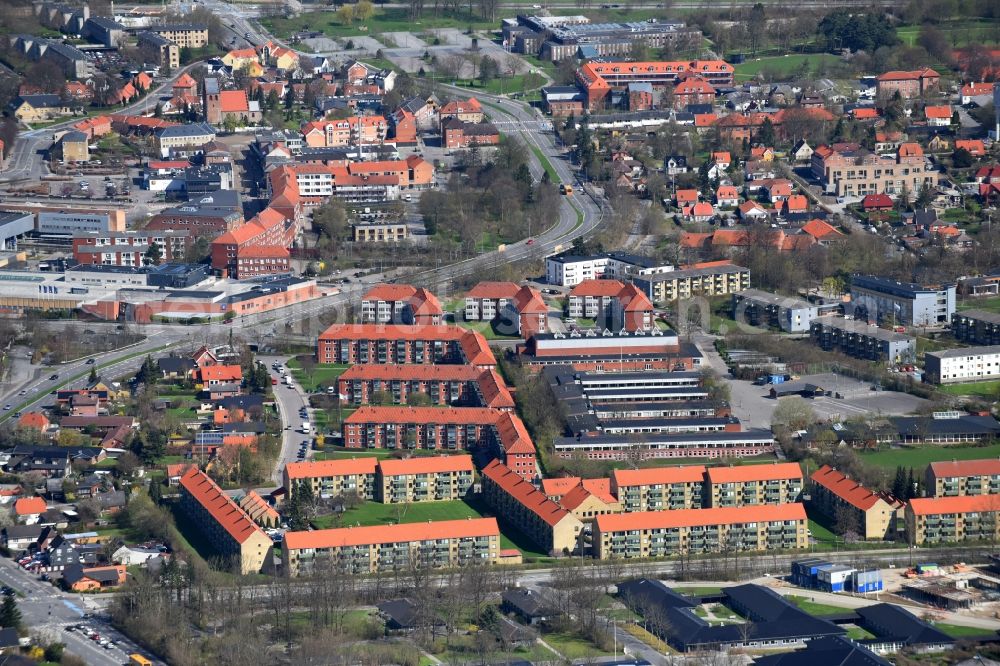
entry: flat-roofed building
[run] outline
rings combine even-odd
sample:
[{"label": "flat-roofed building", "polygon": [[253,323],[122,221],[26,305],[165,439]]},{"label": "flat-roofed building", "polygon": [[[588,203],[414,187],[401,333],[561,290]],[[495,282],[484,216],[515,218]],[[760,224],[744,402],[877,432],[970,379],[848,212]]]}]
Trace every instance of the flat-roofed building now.
[{"label": "flat-roofed building", "polygon": [[972,309],[956,312],[952,315],[951,324],[951,332],[957,339],[968,344],[993,346],[1000,345],[1000,313]]},{"label": "flat-roofed building", "polygon": [[52,235],[71,236],[91,231],[100,232],[124,232],[126,228],[126,218],[124,209],[99,206],[49,205],[30,203],[3,202],[3,211],[29,213],[34,215],[35,231],[42,235]]},{"label": "flat-roofed building", "polygon": [[375,499],[375,483],[377,459],[373,457],[364,458],[342,459],[287,463],[283,471],[283,480],[285,491],[291,495],[296,484],[305,483],[309,484],[315,497],[328,498],[355,495],[360,499],[369,500]]},{"label": "flat-roofed building", "polygon": [[543,551],[557,555],[576,551],[583,528],[582,522],[568,511],[551,500],[542,492],[515,472],[498,461],[493,461],[482,470],[482,484],[484,497],[493,510],[535,542]]},{"label": "flat-roofed building", "polygon": [[995,542],[1000,535],[1000,521],[996,518],[1000,509],[1000,495],[969,496],[921,498],[910,499],[904,510],[908,543],[915,545],[972,541]]},{"label": "flat-roofed building", "polygon": [[408,225],[404,222],[356,222],[351,224],[354,241],[370,243],[379,242],[400,242],[406,240],[409,236]]},{"label": "flat-roofed building", "polygon": [[166,24],[148,26],[145,30],[158,34],[175,43],[180,47],[196,49],[207,45],[209,39],[207,26],[194,24]]},{"label": "flat-roofed building", "polygon": [[261,528],[207,475],[196,468],[191,468],[180,478],[181,498],[181,509],[221,556],[234,562],[242,575],[260,572],[270,557],[273,542]]},{"label": "flat-roofed building", "polygon": [[768,429],[750,429],[741,432],[725,431],[605,435],[599,434],[582,437],[559,437],[554,440],[553,447],[558,457],[570,459],[581,456],[591,460],[642,460],[697,457],[696,458],[747,457],[774,453],[774,436]]},{"label": "flat-roofed building", "polygon": [[845,320],[834,316],[826,316],[815,319],[809,328],[811,339],[825,351],[838,351],[854,357],[892,364],[910,362],[916,358],[916,339],[907,335],[884,329],[858,321]]},{"label": "flat-roofed building", "polygon": [[725,507],[782,504],[794,503],[800,500],[803,487],[803,476],[801,468],[798,463],[777,463],[770,464],[710,467],[706,471],[707,485],[705,496],[707,507]]},{"label": "flat-roofed building", "polygon": [[689,554],[741,551],[772,551],[808,548],[807,520],[804,506],[799,503],[788,504],[722,508],[688,509],[603,515],[596,518],[593,538],[595,555],[600,559],[631,559]]},{"label": "flat-roofed building", "polygon": [[1000,495],[1000,459],[993,458],[989,459],[941,461],[929,463],[925,476],[925,490],[931,497],[947,497],[971,495],[995,494]]},{"label": "flat-roofed building", "polygon": [[1000,345],[948,349],[925,353],[925,380],[931,383],[940,384],[987,381],[1000,378]]},{"label": "flat-roofed building", "polygon": [[732,311],[736,320],[750,325],[775,328],[785,332],[805,332],[810,330],[811,323],[818,315],[818,306],[798,298],[786,297],[756,289],[747,289],[732,295]]},{"label": "flat-roofed building", "polygon": [[455,500],[460,499],[468,493],[474,482],[474,468],[471,456],[466,455],[418,457],[400,460],[387,459],[379,462],[375,471],[376,493],[382,503],[401,503]]},{"label": "flat-roofed building", "polygon": [[705,466],[681,466],[638,469],[616,469],[611,472],[611,490],[617,497],[624,512],[641,512],[701,508],[703,504],[703,489],[705,477]]},{"label": "flat-roofed building", "polygon": [[727,261],[705,263],[670,271],[636,277],[634,282],[652,301],[660,303],[697,296],[714,296],[731,294],[750,288],[750,270]]},{"label": "flat-roofed building", "polygon": [[881,540],[895,536],[898,513],[903,506],[902,502],[886,493],[872,491],[833,468],[825,465],[810,476],[811,502],[830,518],[836,518],[839,512],[850,512],[842,515],[852,515],[859,535],[865,539]]},{"label": "flat-roofed building", "polygon": [[851,279],[851,309],[855,318],[889,325],[920,326],[937,326],[949,323],[956,308],[956,283],[928,285],[901,282],[882,277],[866,275],[853,275]]},{"label": "flat-roofed building", "polygon": [[396,525],[355,527],[321,530],[286,532],[282,542],[282,559],[288,575],[293,576],[329,569],[355,574],[361,574],[418,568],[435,568],[497,563],[500,552],[500,532],[495,517],[464,520],[436,521]]}]

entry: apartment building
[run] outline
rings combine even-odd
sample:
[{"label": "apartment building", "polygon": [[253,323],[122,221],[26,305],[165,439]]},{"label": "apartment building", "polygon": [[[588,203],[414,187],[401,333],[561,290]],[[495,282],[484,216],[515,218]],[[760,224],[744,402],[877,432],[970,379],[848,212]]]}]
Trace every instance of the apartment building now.
[{"label": "apartment building", "polygon": [[854,357],[891,364],[911,362],[916,358],[916,338],[884,329],[858,321],[845,320],[835,316],[818,317],[810,326],[810,334],[812,341],[826,351],[838,351]]},{"label": "apartment building", "polygon": [[854,275],[851,279],[851,307],[855,319],[871,321],[889,325],[918,326],[942,326],[951,321],[956,309],[956,285],[952,283],[936,285],[922,285],[915,283],[906,283],[876,276]]},{"label": "apartment building", "polygon": [[157,132],[156,137],[157,146],[160,152],[161,157],[166,158],[170,157],[171,150],[184,149],[196,150],[215,140],[216,136],[215,128],[206,123],[192,123],[183,125],[174,125],[163,128]]},{"label": "apartment building", "polygon": [[953,313],[951,320],[951,333],[960,341],[975,345],[986,345],[991,346],[1000,345],[1000,314],[982,310],[971,309]]},{"label": "apartment building", "polygon": [[181,509],[191,522],[208,541],[220,556],[232,561],[243,575],[260,572],[270,557],[273,541],[211,478],[193,466],[180,478],[181,500]]},{"label": "apartment building", "polygon": [[492,461],[481,472],[483,493],[486,501],[497,515],[520,530],[545,552],[555,554],[572,553],[578,549],[578,543],[583,531],[583,523],[568,511],[557,504],[520,475],[498,461]]},{"label": "apartment building", "polygon": [[406,240],[409,236],[408,225],[404,222],[395,223],[391,222],[373,222],[367,223],[357,222],[352,224],[353,241],[366,243],[383,242],[398,242]]},{"label": "apartment building", "polygon": [[698,60],[689,62],[677,61],[655,62],[587,62],[575,72],[577,84],[583,89],[587,98],[587,109],[596,110],[603,108],[612,90],[625,90],[630,83],[648,82],[655,88],[665,88],[673,85],[690,75],[697,75],[714,87],[733,86],[734,70],[732,65],[721,60]]},{"label": "apartment building", "polygon": [[244,224],[223,234],[211,242],[210,250],[212,267],[237,279],[242,279],[262,275],[289,272],[289,250],[296,233],[296,224],[275,209],[268,207]]},{"label": "apartment building", "polygon": [[434,326],[358,324],[333,324],[319,336],[317,344],[317,358],[320,363],[365,364],[466,364],[482,369],[495,368],[496,360],[485,339],[480,333],[455,326],[438,325]]},{"label": "apartment building", "polygon": [[547,306],[538,290],[525,286],[521,287],[511,282],[480,282],[467,293],[465,300],[464,315],[465,321],[492,321],[498,332],[526,337],[549,331]]},{"label": "apartment building", "polygon": [[775,328],[785,332],[806,332],[810,330],[811,323],[818,315],[818,306],[798,298],[786,297],[755,289],[747,289],[732,295],[732,310],[735,320],[754,326]]},{"label": "apartment building", "polygon": [[383,115],[372,115],[370,116],[351,116],[344,119],[315,121],[305,124],[302,129],[303,138],[306,145],[312,147],[343,147],[355,145],[371,145],[383,143],[388,133],[388,123]]},{"label": "apartment building", "polygon": [[775,441],[769,429],[749,429],[741,432],[726,431],[702,432],[674,432],[639,434],[597,434],[580,437],[559,437],[554,440],[553,445],[556,455],[562,458],[571,459],[581,456],[591,460],[645,460],[695,457],[700,458],[749,457],[773,453]]},{"label": "apartment building", "polygon": [[395,404],[407,404],[411,396],[419,394],[429,397],[432,404],[444,406],[475,406],[509,410],[514,409],[514,401],[503,379],[493,369],[483,370],[471,366],[459,365],[354,365],[338,377],[338,390],[341,397],[356,405],[370,404],[378,393],[389,394]]},{"label": "apartment building", "polygon": [[827,194],[842,197],[863,197],[870,194],[887,194],[894,197],[906,194],[912,198],[924,186],[937,187],[940,175],[935,166],[927,160],[919,143],[903,143],[899,147],[895,156],[874,154],[855,144],[838,144],[832,147],[824,145],[817,148],[811,158],[812,172],[822,183]]},{"label": "apartment building", "polygon": [[237,191],[220,190],[210,194],[196,197],[181,205],[162,210],[151,218],[143,231],[187,230],[195,237],[204,236],[214,238],[243,224],[244,220]]},{"label": "apartment building", "polygon": [[925,353],[925,381],[937,384],[947,384],[993,380],[1000,378],[1000,345],[952,349]]},{"label": "apartment building", "polygon": [[568,306],[568,313],[571,318],[583,318],[594,319],[599,327],[616,331],[625,330],[630,332],[651,330],[655,325],[653,321],[653,307],[648,297],[633,284],[624,284],[616,280],[586,280],[575,286],[569,293]]},{"label": "apartment building", "polygon": [[906,505],[904,510],[908,543],[915,545],[954,543],[966,541],[984,541],[995,542],[1000,535],[1000,520],[996,517],[1000,509],[1000,495],[988,495],[939,497],[911,499]]},{"label": "apartment building", "polygon": [[286,463],[283,472],[283,486],[288,493],[292,493],[295,484],[306,483],[310,485],[313,495],[325,499],[353,495],[365,500],[372,500],[376,499],[375,486],[376,469],[378,462],[375,457],[344,459]]},{"label": "apartment building", "polygon": [[378,284],[362,296],[361,307],[361,323],[384,324],[392,323],[418,325],[441,325],[444,313],[442,307],[436,296],[428,290],[402,284]]},{"label": "apartment building", "polygon": [[702,508],[705,477],[705,466],[680,466],[637,469],[617,469],[612,471],[610,479],[611,492],[617,497],[624,512],[654,512],[659,511]]},{"label": "apartment building", "polygon": [[865,539],[878,540],[890,538],[896,534],[898,513],[904,504],[887,493],[872,491],[833,468],[825,465],[810,476],[811,502],[830,518],[836,517],[839,511],[847,511],[853,514],[859,536]]},{"label": "apartment building", "polygon": [[208,45],[208,26],[192,24],[165,24],[163,25],[152,25],[145,29],[150,32],[155,33],[175,43],[178,47],[196,49]]},{"label": "apartment building", "polygon": [[619,251],[588,255],[578,255],[567,252],[546,257],[546,282],[550,284],[572,287],[586,280],[605,279],[630,280],[639,276],[650,276],[673,270],[673,265],[664,264],[656,259]]},{"label": "apartment building", "polygon": [[890,71],[879,75],[876,79],[876,93],[879,98],[888,99],[898,91],[905,100],[930,94],[937,91],[940,83],[940,76],[935,70],[928,68],[913,71]]},{"label": "apartment building", "polygon": [[974,460],[933,462],[927,467],[925,475],[925,491],[932,497],[949,497],[971,495],[1000,494],[1000,459],[980,459]]},{"label": "apartment building", "polygon": [[361,406],[343,420],[343,445],[348,448],[451,450],[470,449],[496,442],[499,435],[496,426],[501,416],[509,413],[494,409],[475,407],[446,408],[434,407],[387,407]]},{"label": "apartment building", "polygon": [[160,34],[148,31],[143,31],[138,33],[137,40],[139,47],[148,47],[149,50],[156,55],[155,61],[158,66],[164,69],[176,70],[180,68],[180,48],[176,43]]},{"label": "apartment building", "polygon": [[534,368],[539,368],[549,365],[570,365],[578,371],[597,372],[625,372],[655,370],[691,370],[701,365],[702,357],[695,345],[687,344],[681,345],[675,332],[655,327],[648,331],[640,330],[633,332],[589,329],[567,333],[536,334],[529,338],[524,346],[518,348],[522,363]]},{"label": "apartment building", "polygon": [[803,488],[803,476],[801,468],[798,463],[778,463],[772,464],[709,467],[706,472],[706,480],[705,505],[712,508],[788,504],[800,501]]},{"label": "apartment building", "polygon": [[787,504],[725,508],[687,509],[605,515],[596,518],[593,538],[595,554],[600,559],[628,559],[671,556],[679,554],[692,554],[745,551],[772,551],[808,548],[807,520],[804,506],[799,503]]},{"label": "apartment building", "polygon": [[332,570],[357,574],[365,574],[386,571],[403,571],[418,567],[442,568],[476,564],[496,564],[500,553],[500,533],[495,517],[380,526],[370,526],[308,531],[286,532],[282,541],[282,560],[289,576]]},{"label": "apartment building", "polygon": [[154,263],[154,258],[163,263],[182,262],[193,240],[192,236],[187,230],[167,231],[142,231],[108,232],[109,233],[89,232],[74,236],[72,241],[73,257],[80,265],[91,265],[142,266]]},{"label": "apartment building", "polygon": [[634,283],[654,302],[660,303],[700,296],[715,296],[731,294],[748,289],[750,285],[750,270],[736,265],[728,261],[716,261],[697,264],[677,270],[636,277]]},{"label": "apartment building", "polygon": [[388,459],[379,462],[376,469],[375,485],[379,501],[383,503],[400,503],[455,500],[463,498],[471,489],[474,479],[474,468],[471,455],[453,455],[413,458],[400,460]]}]

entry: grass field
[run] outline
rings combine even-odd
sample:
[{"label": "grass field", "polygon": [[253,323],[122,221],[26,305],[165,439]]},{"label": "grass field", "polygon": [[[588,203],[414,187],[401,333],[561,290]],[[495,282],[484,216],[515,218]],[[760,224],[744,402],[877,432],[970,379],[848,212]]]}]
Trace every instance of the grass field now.
[{"label": "grass field", "polygon": [[948,385],[944,385],[938,388],[943,392],[952,395],[962,395],[979,396],[992,399],[996,398],[1000,389],[1000,381],[994,381],[976,382]]},{"label": "grass field", "polygon": [[[368,501],[357,507],[345,511],[338,526],[368,526],[417,523],[431,521],[460,520],[468,518],[477,518],[481,515],[463,500],[413,503],[407,506],[394,505]],[[319,518],[313,521],[317,527],[324,528],[335,526],[335,517],[332,515]]]},{"label": "grass field", "polygon": [[545,79],[539,74],[530,73],[511,77],[502,77],[490,80],[484,83],[479,80],[467,80],[461,79],[453,81],[456,85],[468,88],[472,91],[480,90],[497,95],[508,95],[512,93],[524,93],[541,87],[545,83]]},{"label": "grass field", "polygon": [[350,366],[339,364],[317,364],[310,376],[303,370],[301,362],[295,357],[286,362],[294,380],[300,384],[306,392],[315,392],[327,386],[336,385],[336,379]]},{"label": "grass field", "polygon": [[847,629],[847,638],[854,640],[864,640],[874,638],[875,636],[866,630],[860,627],[851,625]]},{"label": "grass field", "polygon": [[1000,312],[1000,296],[995,297],[979,298],[967,298],[956,304],[957,310],[974,309],[984,310],[994,312]]},{"label": "grass field", "polygon": [[456,322],[458,326],[471,330],[479,331],[487,340],[499,340],[503,339],[508,340],[515,339],[521,339],[517,335],[504,335],[497,333],[491,322],[485,321],[469,321],[459,318]]},{"label": "grass field", "polygon": [[820,617],[825,616],[841,614],[848,610],[847,608],[814,602],[805,597],[795,596],[787,596],[786,599],[802,610],[812,615]]},{"label": "grass field", "polygon": [[807,66],[810,72],[814,72],[821,66],[829,66],[839,61],[838,57],[831,54],[793,54],[785,56],[779,56],[754,59],[735,66],[735,80],[750,80],[765,70],[785,76],[798,72],[803,66]]},{"label": "grass field", "polygon": [[954,638],[958,638],[978,636],[996,635],[996,633],[984,628],[973,627],[944,623],[931,623],[938,629]]},{"label": "grass field", "polygon": [[542,636],[542,639],[569,660],[588,659],[599,656],[607,656],[609,652],[600,648],[589,641],[574,635],[563,633],[550,633]]},{"label": "grass field", "polygon": [[[959,47],[974,44],[990,45],[1000,43],[1000,22],[987,20],[971,20],[944,23],[936,26],[944,35],[950,44]],[[922,26],[913,25],[899,26],[896,31],[901,41],[911,46],[916,45]]]},{"label": "grass field", "polygon": [[809,530],[811,533],[813,538],[819,543],[835,543],[837,538],[835,534],[831,531],[822,523],[810,518],[809,521]]},{"label": "grass field", "polygon": [[964,460],[1000,457],[1000,443],[981,447],[938,446],[922,446],[917,448],[903,449],[890,449],[868,453],[860,453],[860,457],[865,463],[881,467],[893,469],[898,466],[914,467],[916,471],[920,471],[930,463],[943,460]]},{"label": "grass field", "polygon": [[694,587],[678,587],[674,588],[674,591],[680,594],[697,596],[721,594],[722,588],[709,586],[696,586]]},{"label": "grass field", "polygon": [[295,18],[265,18],[260,21],[271,33],[280,38],[288,38],[294,33],[300,31],[319,31],[332,38],[338,38],[367,35],[378,39],[378,34],[385,32],[410,32],[419,33],[429,29],[452,28],[464,30],[471,28],[478,30],[497,28],[496,23],[483,22],[479,17],[461,14],[444,17],[435,17],[427,16],[415,21],[408,18],[406,10],[402,8],[375,9],[373,17],[367,21],[346,25],[339,22],[334,12],[321,11],[304,13]]}]

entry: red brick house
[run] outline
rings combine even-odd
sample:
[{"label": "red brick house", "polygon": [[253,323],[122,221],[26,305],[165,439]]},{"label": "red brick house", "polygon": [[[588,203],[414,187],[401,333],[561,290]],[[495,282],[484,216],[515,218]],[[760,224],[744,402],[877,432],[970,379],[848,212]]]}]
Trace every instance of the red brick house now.
[{"label": "red brick house", "polygon": [[442,139],[443,147],[447,150],[467,148],[474,146],[487,146],[498,145],[500,140],[499,131],[491,123],[484,123],[470,124],[453,117],[442,122]]},{"label": "red brick house", "polygon": [[877,96],[887,98],[893,95],[898,91],[904,99],[910,99],[926,95],[937,90],[940,83],[940,76],[935,70],[927,68],[913,71],[889,71],[878,76],[876,80]]}]

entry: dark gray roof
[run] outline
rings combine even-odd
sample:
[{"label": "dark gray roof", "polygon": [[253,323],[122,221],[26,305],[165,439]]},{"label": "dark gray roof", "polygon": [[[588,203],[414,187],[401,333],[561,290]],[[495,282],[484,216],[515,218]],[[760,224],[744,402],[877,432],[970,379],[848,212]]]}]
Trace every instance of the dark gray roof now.
[{"label": "dark gray roof", "polygon": [[157,363],[160,370],[167,373],[186,372],[195,368],[196,364],[192,359],[185,357],[168,356],[158,359]]},{"label": "dark gray roof", "polygon": [[158,136],[163,137],[200,137],[208,135],[215,135],[216,129],[207,123],[201,123],[194,123],[170,126],[164,128],[159,131]]},{"label": "dark gray roof", "polygon": [[408,599],[403,598],[401,599],[391,600],[380,603],[377,607],[380,612],[387,618],[390,628],[399,629],[406,629],[415,628],[419,619],[418,607]]},{"label": "dark gray roof", "polygon": [[538,589],[528,588],[513,588],[502,593],[502,598],[505,605],[516,610],[518,614],[528,618],[541,618],[555,616],[561,614],[545,592]]},{"label": "dark gray roof", "polygon": [[4,533],[8,539],[39,538],[45,528],[37,524],[32,525],[12,525],[4,528]]},{"label": "dark gray roof", "polygon": [[843,636],[825,636],[809,641],[804,649],[784,653],[762,656],[753,661],[758,666],[890,666],[891,662],[877,655],[867,648],[850,640]]},{"label": "dark gray roof", "polygon": [[915,283],[905,283],[882,277],[866,275],[852,275],[851,280],[851,285],[866,288],[907,298],[912,298],[919,293],[936,293],[954,284],[932,285],[922,285]]},{"label": "dark gray roof", "polygon": [[901,436],[911,436],[916,437],[957,434],[987,437],[994,437],[1000,434],[1000,423],[992,416],[962,415],[957,418],[935,418],[915,416],[895,417],[890,418]]},{"label": "dark gray roof", "polygon": [[872,632],[881,640],[890,640],[908,645],[949,644],[954,642],[953,638],[903,608],[888,603],[882,603],[854,609],[862,619],[862,626]]},{"label": "dark gray roof", "polygon": [[22,102],[26,102],[35,108],[55,108],[62,107],[63,103],[59,95],[47,94],[30,94],[28,95],[20,95],[18,99]]}]

